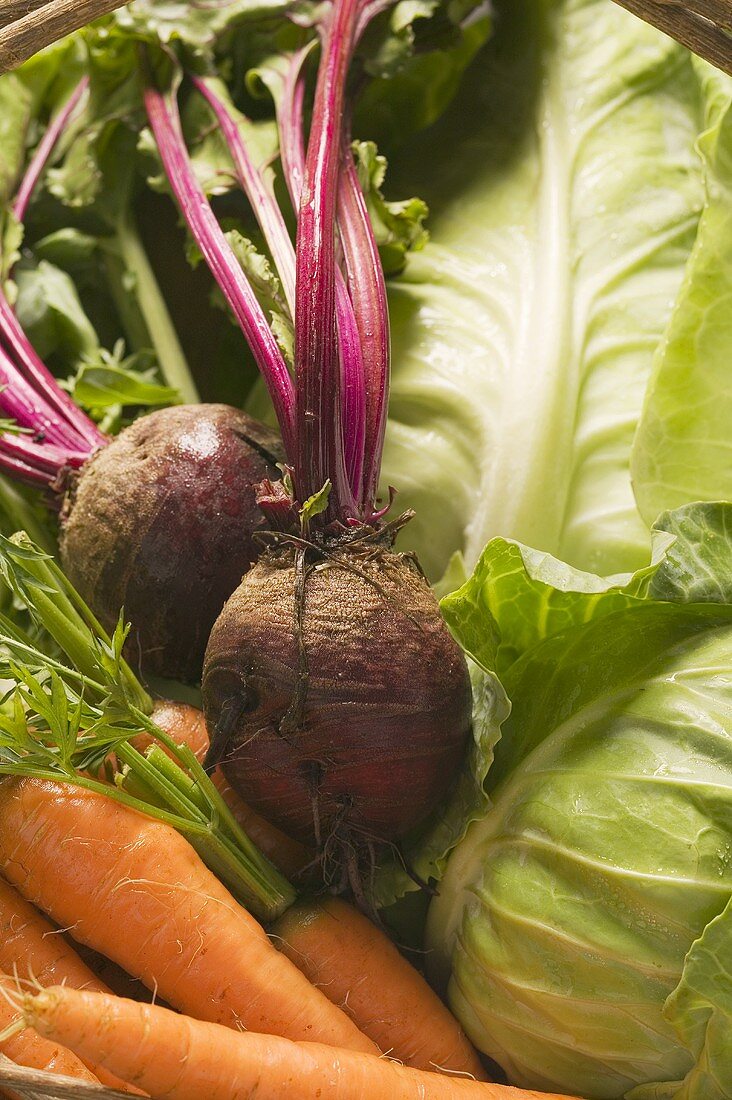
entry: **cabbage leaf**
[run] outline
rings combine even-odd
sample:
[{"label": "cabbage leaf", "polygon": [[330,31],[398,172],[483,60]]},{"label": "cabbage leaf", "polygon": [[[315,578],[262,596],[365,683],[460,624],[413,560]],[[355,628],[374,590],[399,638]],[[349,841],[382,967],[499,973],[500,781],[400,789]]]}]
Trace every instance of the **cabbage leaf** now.
[{"label": "cabbage leaf", "polygon": [[704,163],[706,196],[704,210],[685,278],[665,336],[658,350],[633,451],[632,470],[637,500],[642,514],[650,523],[662,509],[674,508],[687,501],[697,499],[732,499],[732,372],[729,367],[732,326],[732,79],[700,61],[697,66],[706,100],[706,126],[697,144]]},{"label": "cabbage leaf", "polygon": [[656,348],[666,327],[692,246],[704,198],[702,167],[694,145],[703,123],[700,87],[688,53],[606,0],[500,0],[495,6],[493,37],[469,73],[454,105],[434,130],[391,157],[391,187],[425,197],[431,210],[431,241],[391,286],[394,367],[383,484],[398,487],[400,504],[415,508],[418,516],[403,533],[402,544],[416,549],[430,577],[438,578],[454,550],[462,550],[470,569],[491,536],[511,537],[595,574],[635,569],[648,560],[650,535],[635,505],[629,471],[630,450]]}]

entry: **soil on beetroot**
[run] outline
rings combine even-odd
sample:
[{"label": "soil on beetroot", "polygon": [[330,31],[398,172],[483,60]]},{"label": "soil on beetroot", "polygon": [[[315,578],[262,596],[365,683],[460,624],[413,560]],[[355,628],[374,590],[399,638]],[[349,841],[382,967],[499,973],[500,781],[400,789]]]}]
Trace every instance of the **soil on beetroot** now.
[{"label": "soil on beetroot", "polygon": [[306,563],[302,600],[296,598],[295,550],[281,548],[256,564],[226,604],[211,634],[204,665],[203,694],[213,751],[233,786],[266,817],[297,838],[323,847],[335,838],[358,844],[396,840],[421,821],[446,793],[463,758],[471,722],[471,688],[464,656],[446,629],[430,587],[413,563],[387,550],[370,559],[339,551],[347,566],[323,559]]},{"label": "soil on beetroot", "polygon": [[68,492],[61,517],[60,548],[64,570],[108,630],[115,626],[121,606],[134,627],[127,646],[130,658],[147,672],[192,682],[200,678],[206,642],[217,615],[261,549],[254,536],[265,524],[256,504],[254,486],[264,478],[279,478],[280,442],[276,435],[239,411],[224,405],[176,406],[141,417],[84,465]]}]

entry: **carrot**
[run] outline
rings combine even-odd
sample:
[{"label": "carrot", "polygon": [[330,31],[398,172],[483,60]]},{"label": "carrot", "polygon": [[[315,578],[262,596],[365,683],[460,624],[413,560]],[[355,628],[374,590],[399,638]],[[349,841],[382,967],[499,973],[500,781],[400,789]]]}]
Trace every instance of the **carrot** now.
[{"label": "carrot", "polygon": [[410,1068],[373,1055],[336,1049],[317,1043],[289,1041],[280,1037],[237,1032],[179,1015],[161,1007],[58,986],[23,999],[23,1010],[27,1022],[42,1034],[73,1045],[78,1052],[104,1060],[125,1076],[135,1075],[134,1080],[159,1100],[239,1100],[256,1096],[256,1100],[365,1100],[569,1100],[564,1098]]},{"label": "carrot", "polygon": [[[8,883],[0,878],[0,970],[17,973],[21,978],[31,978],[41,986],[65,984],[77,989],[87,989],[105,993],[110,991],[83,962],[59,931],[51,924]],[[125,1083],[93,1062],[88,1065],[94,1079],[113,1088],[130,1091]]]},{"label": "carrot", "polygon": [[[303,902],[291,907],[272,929],[277,946],[333,1003],[339,1005],[376,1045],[407,1064],[424,1070],[439,1068],[466,1072],[478,1079],[485,1079],[485,1071],[475,1051],[456,1019],[415,969],[403,957],[385,934],[351,905],[342,900],[332,899],[314,903]],[[202,760],[210,743],[202,712],[186,704],[157,703],[153,719],[179,743],[185,744]],[[275,861],[284,854],[298,858],[297,850],[283,850],[279,839],[288,839],[260,818],[257,836],[252,835],[250,824],[238,806],[253,814],[230,787],[227,803],[247,832],[264,851],[263,837],[272,836],[268,849]],[[222,793],[227,781],[220,771],[216,783]]]},{"label": "carrot", "polygon": [[[0,1041],[0,1051],[19,1065],[79,1079],[88,1082],[99,1083],[98,1079],[77,1055],[56,1040],[52,1041],[43,1037],[30,1027],[26,1027],[22,1030]],[[22,1013],[13,1006],[8,998],[17,994],[17,985],[13,979],[5,974],[0,974],[0,1031],[4,1031],[22,1019]]]},{"label": "carrot", "polygon": [[68,984],[75,988],[108,992],[107,988],[82,961],[60,932],[8,883],[0,878],[0,969],[6,972],[16,971],[21,978],[31,978],[43,987],[58,984]]},{"label": "carrot", "polygon": [[341,1006],[380,1049],[409,1065],[424,1070],[440,1069],[465,1072],[480,1080],[486,1079],[485,1071],[474,1049],[456,1019],[418,972],[399,952],[386,935],[354,907],[337,898],[295,904],[281,917],[272,930],[284,954],[331,1000]]},{"label": "carrot", "polygon": [[[222,771],[218,767],[211,775],[211,779],[238,823],[260,850],[287,876],[297,876],[312,860],[312,854],[303,846],[266,821],[246,804],[230,785]],[[203,711],[190,705],[171,701],[160,701],[155,704],[152,719],[179,744],[186,744],[202,763],[209,746],[209,737]],[[133,745],[143,752],[152,739],[147,735],[143,734],[133,740]]]},{"label": "carrot", "polygon": [[260,925],[233,899],[180,834],[168,826],[93,792],[49,781],[15,779],[0,785],[0,868],[21,893],[61,925],[71,927],[77,939],[112,959],[175,1007],[206,1020],[301,1039],[315,1039],[364,1052],[376,1049],[344,1013],[330,1003],[270,942]]}]

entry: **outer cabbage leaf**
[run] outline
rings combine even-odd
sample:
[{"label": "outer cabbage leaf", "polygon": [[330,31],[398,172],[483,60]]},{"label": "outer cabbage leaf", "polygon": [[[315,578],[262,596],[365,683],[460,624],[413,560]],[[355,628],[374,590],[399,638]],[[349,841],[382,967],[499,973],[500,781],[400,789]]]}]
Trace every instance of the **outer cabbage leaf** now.
[{"label": "outer cabbage leaf", "polygon": [[605,0],[498,0],[493,38],[472,68],[455,103],[439,125],[392,160],[391,187],[425,196],[431,211],[431,241],[391,289],[394,365],[384,482],[400,489],[400,502],[417,510],[417,518],[403,534],[403,544],[416,548],[430,576],[440,576],[453,550],[462,549],[470,568],[491,535],[516,538],[584,569],[604,574],[637,568],[648,558],[649,534],[636,509],[629,476],[629,454],[655,349],[663,333],[694,237],[703,199],[701,168],[693,146],[700,127],[699,87],[689,56],[666,38]]},{"label": "outer cabbage leaf", "polygon": [[551,556],[505,539],[495,538],[486,547],[472,575],[461,588],[444,598],[441,603],[443,615],[465,651],[483,667],[503,673],[526,651],[546,638],[570,626],[629,607],[636,601],[646,576],[656,568],[652,565],[634,574],[622,574],[605,578],[577,570]]},{"label": "outer cabbage leaf", "polygon": [[444,618],[471,661],[475,695],[474,744],[453,796],[437,812],[434,820],[403,844],[403,860],[385,861],[375,879],[374,896],[378,905],[389,906],[418,886],[404,869],[403,861],[423,880],[439,880],[450,852],[460,841],[468,824],[486,811],[489,804],[485,788],[510,771],[534,746],[522,725],[504,739],[500,730],[510,711],[509,697],[496,673],[510,686],[512,666],[547,639],[646,603],[650,599],[683,604],[732,603],[732,503],[696,503],[661,516],[652,533],[652,562],[633,573],[602,577],[576,570],[554,557],[498,537],[488,544],[471,577],[466,577],[462,557],[455,555],[437,588]]},{"label": "outer cabbage leaf", "polygon": [[732,502],[699,502],[662,514],[655,523],[654,530],[672,535],[673,541],[663,553],[659,568],[649,573],[647,590],[648,595],[656,599],[690,603],[714,602],[732,604],[732,563],[730,559],[730,547],[732,543]]},{"label": "outer cabbage leaf", "polygon": [[684,1080],[639,1087],[629,1094],[628,1100],[711,1100],[727,1100],[732,1093],[732,910],[732,900],[723,912],[708,924],[700,938],[693,944],[687,956],[680,983],[666,1002],[664,1014],[696,1059],[695,1064]]},{"label": "outer cabbage leaf", "polygon": [[729,556],[732,543],[732,504],[697,502],[661,515],[652,530],[652,558],[650,564],[633,573],[602,577],[576,570],[555,558],[506,539],[494,538],[485,549],[471,576],[441,599],[442,613],[464,650],[485,669],[504,674],[518,658],[545,639],[568,628],[623,610],[646,598],[682,603],[732,603],[732,563]]},{"label": "outer cabbage leaf", "polygon": [[732,372],[730,368],[730,347],[732,343],[732,108],[732,79],[699,61],[698,68],[707,102],[706,128],[698,142],[705,169],[706,202],[687,272],[664,339],[659,347],[633,451],[632,472],[639,509],[650,523],[662,509],[675,507],[691,499],[732,499]]}]

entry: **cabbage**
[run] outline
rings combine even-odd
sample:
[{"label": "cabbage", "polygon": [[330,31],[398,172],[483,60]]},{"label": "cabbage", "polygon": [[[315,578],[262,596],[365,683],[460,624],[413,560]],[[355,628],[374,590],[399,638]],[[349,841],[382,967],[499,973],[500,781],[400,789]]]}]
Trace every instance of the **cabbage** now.
[{"label": "cabbage", "polygon": [[458,549],[471,569],[489,538],[497,535],[522,541],[594,574],[635,569],[648,559],[651,525],[660,511],[699,498],[732,498],[732,464],[729,460],[730,387],[728,306],[732,283],[730,79],[692,62],[688,53],[608,0],[497,0],[493,36],[439,127],[391,157],[391,184],[398,192],[423,195],[431,208],[431,241],[391,287],[395,363],[383,483],[398,487],[400,504],[418,513],[399,541],[417,552],[430,577],[437,578]]},{"label": "cabbage", "polygon": [[429,915],[428,946],[447,985],[451,1005],[478,1046],[502,1065],[514,1083],[595,1098],[706,1100],[732,1096],[732,855],[732,505],[699,503],[662,516],[654,535],[654,563],[631,575],[602,578],[578,572],[555,559],[498,538],[488,544],[470,580],[441,603],[452,630],[474,660],[499,676],[511,703],[485,784],[490,806],[454,850]]},{"label": "cabbage", "polygon": [[729,78],[701,61],[696,63],[706,101],[705,129],[698,142],[705,169],[706,198],[705,207],[679,296],[664,338],[656,354],[639,427],[634,443],[631,467],[639,509],[650,524],[663,509],[673,508],[690,499],[732,499],[732,464],[729,453],[730,426],[732,422],[732,374],[729,363],[732,328],[730,302],[732,295],[732,83]]}]

